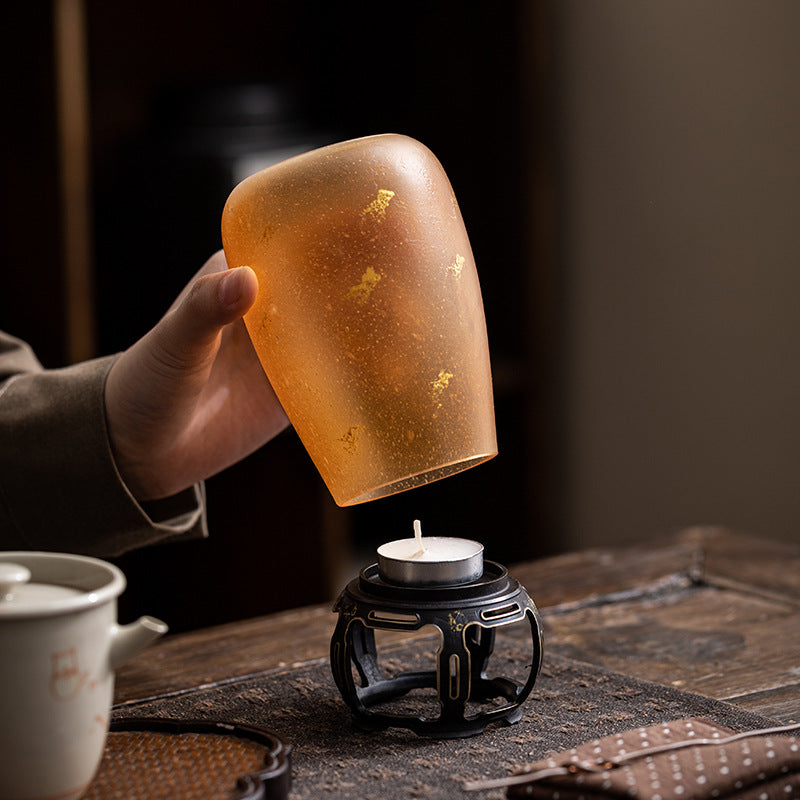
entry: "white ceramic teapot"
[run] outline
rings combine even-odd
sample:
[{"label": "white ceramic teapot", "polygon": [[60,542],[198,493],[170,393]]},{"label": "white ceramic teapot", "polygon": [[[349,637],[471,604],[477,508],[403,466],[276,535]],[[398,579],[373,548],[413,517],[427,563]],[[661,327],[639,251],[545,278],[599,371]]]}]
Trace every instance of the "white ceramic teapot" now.
[{"label": "white ceramic teapot", "polygon": [[110,563],[76,555],[36,552],[0,552],[0,800],[77,799],[86,790],[98,767],[104,747],[112,701],[114,668],[168,630],[164,623],[149,616],[125,626],[117,625],[117,598],[125,588],[124,574]]}]

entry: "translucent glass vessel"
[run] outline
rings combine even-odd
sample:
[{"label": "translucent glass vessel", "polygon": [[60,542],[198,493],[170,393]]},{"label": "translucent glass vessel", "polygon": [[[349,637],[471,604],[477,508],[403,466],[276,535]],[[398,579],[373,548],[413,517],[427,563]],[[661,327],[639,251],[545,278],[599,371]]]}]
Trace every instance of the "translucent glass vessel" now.
[{"label": "translucent glass vessel", "polygon": [[439,162],[427,148],[411,138],[393,134],[367,137],[336,144],[297,156],[250,176],[235,188],[225,204],[222,220],[223,244],[230,268],[248,264],[259,275],[259,297],[245,320],[251,339],[278,398],[334,498],[343,507],[423,485],[485,461],[497,453],[489,353],[480,287],[469,241],[452,188]]}]

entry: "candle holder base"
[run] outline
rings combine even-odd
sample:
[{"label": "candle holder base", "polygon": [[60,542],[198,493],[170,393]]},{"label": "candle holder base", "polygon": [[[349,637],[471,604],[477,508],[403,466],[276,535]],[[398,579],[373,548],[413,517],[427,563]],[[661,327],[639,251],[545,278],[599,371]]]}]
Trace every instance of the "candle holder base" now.
[{"label": "candle holder base", "polygon": [[[468,583],[422,587],[393,584],[382,578],[375,564],[367,567],[344,588],[333,609],[340,615],[331,641],[331,665],[334,679],[359,728],[374,731],[394,727],[408,728],[423,737],[456,738],[476,735],[493,723],[512,724],[520,720],[523,705],[533,687],[542,663],[542,628],[535,605],[523,587],[501,565],[486,560],[482,577]],[[389,674],[381,664],[375,637],[376,631],[415,631],[428,627],[440,634],[434,669]],[[528,626],[532,653],[524,676],[499,675],[488,677],[495,649],[497,628],[517,623]],[[414,694],[417,689],[435,693],[438,715],[415,713],[412,704],[404,711],[389,707],[399,698]]]}]

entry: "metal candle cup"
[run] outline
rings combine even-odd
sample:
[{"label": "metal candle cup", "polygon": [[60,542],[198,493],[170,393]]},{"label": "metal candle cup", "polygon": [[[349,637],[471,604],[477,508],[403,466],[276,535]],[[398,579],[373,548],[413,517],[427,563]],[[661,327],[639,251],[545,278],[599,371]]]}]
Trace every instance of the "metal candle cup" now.
[{"label": "metal candle cup", "polygon": [[412,586],[456,585],[476,580],[483,575],[483,546],[477,541],[446,537],[424,537],[422,549],[419,539],[414,538],[392,541],[378,547],[378,568],[380,576],[388,582]]}]

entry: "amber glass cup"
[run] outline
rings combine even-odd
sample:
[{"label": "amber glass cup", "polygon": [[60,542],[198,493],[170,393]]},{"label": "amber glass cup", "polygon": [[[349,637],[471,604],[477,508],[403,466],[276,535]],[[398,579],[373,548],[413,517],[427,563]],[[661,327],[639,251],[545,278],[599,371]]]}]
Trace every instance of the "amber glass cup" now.
[{"label": "amber glass cup", "polygon": [[221,217],[224,249],[230,268],[249,264],[260,279],[258,298],[245,320],[252,342],[278,398],[334,498],[342,506],[360,503],[429,483],[490,459],[497,451],[489,354],[481,292],[470,244],[452,188],[438,160],[421,143],[401,135],[378,135],[335,144],[297,156],[248,177],[231,192]]}]

